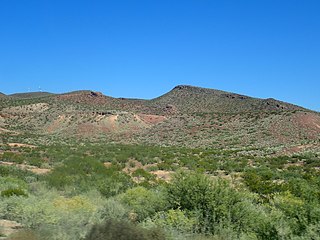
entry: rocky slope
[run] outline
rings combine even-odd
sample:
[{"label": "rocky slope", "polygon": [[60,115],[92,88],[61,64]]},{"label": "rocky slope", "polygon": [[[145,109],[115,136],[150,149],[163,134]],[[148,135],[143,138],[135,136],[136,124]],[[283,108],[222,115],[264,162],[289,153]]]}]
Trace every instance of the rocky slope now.
[{"label": "rocky slope", "polygon": [[315,147],[319,146],[320,136],[320,114],[298,106],[272,99],[260,99],[217,90],[182,85],[159,97],[151,100],[116,98],[106,96],[101,93],[92,91],[79,91],[62,94],[38,93],[23,93],[2,97],[0,101],[0,134],[6,135],[10,134],[23,135],[29,133],[64,138],[75,138],[104,139],[110,141],[130,143],[144,143],[162,145],[181,145],[191,147],[237,148],[268,149],[292,149],[298,146],[303,150],[304,146]]}]

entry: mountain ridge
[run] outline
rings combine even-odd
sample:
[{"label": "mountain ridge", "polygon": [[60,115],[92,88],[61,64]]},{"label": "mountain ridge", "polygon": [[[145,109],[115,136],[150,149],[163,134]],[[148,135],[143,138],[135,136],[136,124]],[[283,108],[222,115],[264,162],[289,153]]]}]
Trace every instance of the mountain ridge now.
[{"label": "mountain ridge", "polygon": [[[207,88],[203,88],[186,85],[178,85],[170,91],[159,97],[151,100],[157,102],[157,104],[162,103],[162,104],[169,103],[175,101],[180,105],[184,104],[185,100],[192,102],[196,105],[192,107],[197,110],[206,111],[206,109],[212,111],[224,112],[225,111],[229,112],[254,111],[258,111],[262,109],[273,111],[290,110],[305,110],[312,111],[302,107],[278,100],[270,98],[265,99],[252,97],[235,93],[219,90]],[[193,111],[191,107],[187,107],[184,112],[188,112]]]},{"label": "mountain ridge", "polygon": [[[176,100],[180,106],[186,99],[194,98],[191,100],[197,103],[200,99],[206,103],[200,103],[206,107],[193,106],[199,111],[200,110],[204,111],[204,108],[212,111],[216,110],[223,111],[228,111],[228,107],[231,108],[233,112],[238,112],[240,108],[244,111],[257,111],[263,109],[272,111],[284,109],[282,110],[300,110],[318,112],[313,110],[294,104],[272,98],[266,98],[252,97],[247,95],[215,89],[200,87],[189,85],[177,85],[169,91],[157,97],[150,99],[131,98],[121,97],[114,97],[106,95],[101,92],[92,90],[78,90],[62,93],[38,92],[24,92],[7,95],[0,93],[1,96],[25,99],[43,97],[57,97],[68,98],[68,95],[76,101],[76,96],[82,96],[82,101],[85,102],[85,97],[98,97],[110,100],[116,101],[118,100],[123,101],[150,102],[150,106],[157,107],[160,105],[164,108],[168,105],[175,105],[171,103]],[[231,105],[240,100],[251,106],[242,106],[245,104],[238,104],[232,107]],[[217,101],[227,101],[229,106],[227,107],[222,104],[217,104]],[[192,111],[190,107],[184,110],[185,112]],[[210,99],[202,99],[208,97]],[[214,110],[212,106],[214,106]]]},{"label": "mountain ridge", "polygon": [[291,104],[270,98],[261,99],[214,89],[201,88],[187,85],[178,85],[168,92],[156,98],[150,100],[126,98],[114,98],[93,90],[82,90],[61,94],[39,93],[22,93],[0,98],[0,134],[15,135],[21,135],[38,134],[45,139],[49,137],[68,138],[103,139],[107,141],[125,143],[138,143],[158,145],[219,148],[242,148],[265,149],[274,148],[279,149],[302,145],[318,146],[320,139],[320,113]]}]

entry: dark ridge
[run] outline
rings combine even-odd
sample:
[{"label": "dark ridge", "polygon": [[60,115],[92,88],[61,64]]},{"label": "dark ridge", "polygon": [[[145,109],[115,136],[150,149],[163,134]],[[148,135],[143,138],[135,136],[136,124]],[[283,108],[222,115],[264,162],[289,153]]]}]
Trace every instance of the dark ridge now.
[{"label": "dark ridge", "polygon": [[195,92],[210,93],[229,93],[224,91],[214,89],[199,87],[194,86],[190,85],[178,85],[171,90],[172,91],[191,91]]},{"label": "dark ridge", "polygon": [[72,95],[81,94],[85,94],[98,93],[97,91],[89,90],[75,90],[77,91],[73,91],[59,94],[60,95]]},{"label": "dark ridge", "polygon": [[268,99],[263,99],[262,98],[261,103],[269,107],[282,110],[309,110],[302,107],[289,103],[284,102],[279,100],[277,100],[273,98],[266,98]]},{"label": "dark ridge", "polygon": [[226,98],[235,99],[246,99],[253,98],[248,96],[230,92],[214,89],[209,88],[205,88],[188,85],[179,85],[175,87],[170,91],[167,93],[178,91],[183,92],[187,92],[196,94],[200,94],[214,95],[221,96]]}]

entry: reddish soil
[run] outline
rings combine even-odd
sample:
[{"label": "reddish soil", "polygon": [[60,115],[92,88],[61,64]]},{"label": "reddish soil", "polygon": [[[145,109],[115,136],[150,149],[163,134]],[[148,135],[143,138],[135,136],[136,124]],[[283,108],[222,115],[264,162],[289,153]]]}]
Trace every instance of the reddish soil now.
[{"label": "reddish soil", "polygon": [[66,101],[64,100],[71,101],[78,103],[84,103],[93,105],[98,104],[106,104],[108,101],[109,97],[103,95],[102,93],[98,92],[80,92],[76,93],[73,93],[62,95],[57,96],[56,98],[59,100]]},{"label": "reddish soil", "polygon": [[79,124],[77,128],[77,133],[82,136],[89,136],[99,133],[97,132],[102,132],[106,133],[111,132],[109,128],[103,127],[99,127],[89,123],[85,123],[83,124]]},{"label": "reddish soil", "polygon": [[310,148],[316,147],[312,144],[307,144],[305,145],[300,145],[291,147],[283,150],[279,155],[284,155],[297,153],[302,152]]},{"label": "reddish soil", "polygon": [[306,128],[308,128],[317,132],[318,133],[320,133],[320,116],[315,114],[309,113],[300,113],[296,115],[295,114],[294,121],[300,126]]},{"label": "reddish soil", "polygon": [[167,117],[159,115],[152,115],[142,114],[137,115],[139,116],[141,120],[148,124],[156,124],[164,121],[168,118]]},{"label": "reddish soil", "polygon": [[[54,120],[52,124],[50,124],[47,128],[47,132],[51,133],[54,132],[61,127],[62,123],[66,120],[67,117],[64,115],[59,115],[59,117],[55,120]],[[70,118],[69,116],[68,120],[69,122],[69,118]]]}]

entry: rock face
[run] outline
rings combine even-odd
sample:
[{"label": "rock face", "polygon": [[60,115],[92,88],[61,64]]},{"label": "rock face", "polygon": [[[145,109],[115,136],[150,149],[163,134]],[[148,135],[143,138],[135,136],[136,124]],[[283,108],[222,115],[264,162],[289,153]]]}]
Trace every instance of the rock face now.
[{"label": "rock face", "polygon": [[101,97],[104,95],[100,92],[92,92],[89,94],[93,97]]},{"label": "rock face", "polygon": [[177,113],[177,109],[174,105],[170,104],[167,104],[164,109],[164,111],[168,114],[176,114]]},{"label": "rock face", "polygon": [[263,100],[264,104],[266,104],[268,107],[267,108],[279,109],[286,110],[290,108],[290,106],[286,103],[276,100],[272,98],[268,98],[268,99]]},{"label": "rock face", "polygon": [[190,89],[195,88],[193,86],[189,85],[179,85],[175,87],[174,86],[173,90],[177,90]]}]

